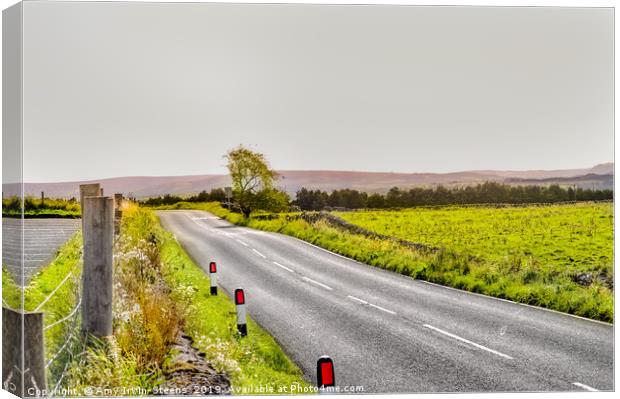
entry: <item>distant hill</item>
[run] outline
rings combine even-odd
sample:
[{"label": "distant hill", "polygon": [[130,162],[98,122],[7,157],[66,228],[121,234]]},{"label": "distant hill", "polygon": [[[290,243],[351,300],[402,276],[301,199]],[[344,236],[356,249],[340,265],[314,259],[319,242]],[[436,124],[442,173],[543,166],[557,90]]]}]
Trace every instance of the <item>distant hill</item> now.
[{"label": "distant hill", "polygon": [[[331,191],[335,189],[349,188],[363,191],[385,193],[392,187],[408,188],[416,186],[432,186],[441,184],[446,186],[475,184],[487,181],[503,182],[509,184],[574,184],[584,188],[613,188],[614,163],[607,163],[584,169],[512,171],[499,171],[489,170],[446,173],[399,173],[336,171],[295,171],[287,170],[279,171],[280,177],[279,186],[292,195],[302,187]],[[193,175],[185,176],[123,177],[95,180],[101,183],[105,194],[120,193],[132,193],[139,198],[162,195],[167,193],[176,194],[193,194],[204,190],[231,185],[228,175]],[[25,183],[24,190],[27,195],[39,196],[42,190],[49,197],[78,197],[78,186],[88,181],[76,181],[57,183]],[[15,185],[3,185],[4,196],[16,195]]]},{"label": "distant hill", "polygon": [[505,180],[506,184],[537,185],[549,185],[553,184],[566,185],[575,185],[581,188],[588,189],[613,189],[613,180],[614,178],[613,174],[608,174],[600,175],[598,174],[590,173],[585,175],[572,177],[559,177],[555,178],[533,179],[509,178]]}]

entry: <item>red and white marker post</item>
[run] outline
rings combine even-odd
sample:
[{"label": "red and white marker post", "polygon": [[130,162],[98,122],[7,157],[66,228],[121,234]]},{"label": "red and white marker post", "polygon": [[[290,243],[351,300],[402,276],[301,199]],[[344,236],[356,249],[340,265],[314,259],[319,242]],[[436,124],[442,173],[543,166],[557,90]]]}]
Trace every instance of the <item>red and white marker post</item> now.
[{"label": "red and white marker post", "polygon": [[335,378],[334,367],[333,362],[331,358],[327,356],[321,356],[317,362],[317,386],[320,391],[324,392],[326,387],[335,387]]},{"label": "red and white marker post", "polygon": [[237,325],[238,331],[241,336],[247,336],[246,312],[245,301],[245,295],[243,289],[235,289],[235,300],[237,316]]},{"label": "red and white marker post", "polygon": [[210,262],[209,267],[210,289],[210,294],[214,296],[216,296],[218,291],[217,284],[217,267],[216,262]]}]

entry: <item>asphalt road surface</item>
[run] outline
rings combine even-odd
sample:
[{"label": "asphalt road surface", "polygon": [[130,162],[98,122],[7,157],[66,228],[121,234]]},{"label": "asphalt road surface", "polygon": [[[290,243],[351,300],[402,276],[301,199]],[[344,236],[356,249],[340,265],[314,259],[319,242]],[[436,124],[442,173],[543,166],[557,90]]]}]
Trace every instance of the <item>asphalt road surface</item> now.
[{"label": "asphalt road surface", "polygon": [[235,226],[206,212],[198,211],[166,211],[159,214],[164,227],[173,233],[196,262],[206,271],[209,261],[217,261],[219,285],[229,293],[238,288],[245,288],[248,312],[257,322],[270,332],[299,366],[310,381],[316,381],[316,361],[322,355],[328,355],[334,360],[337,385],[343,390],[361,386],[365,392],[563,391],[613,390],[613,326],[572,316],[431,284],[350,260],[291,237]]},{"label": "asphalt road surface", "polygon": [[[80,228],[81,219],[23,219],[23,242],[24,260],[23,271],[24,283],[27,284],[31,277],[42,267],[50,263],[54,258],[58,249]],[[21,246],[22,242],[21,231],[22,219],[2,218],[2,265],[6,267],[18,284],[22,284],[21,255]]]}]

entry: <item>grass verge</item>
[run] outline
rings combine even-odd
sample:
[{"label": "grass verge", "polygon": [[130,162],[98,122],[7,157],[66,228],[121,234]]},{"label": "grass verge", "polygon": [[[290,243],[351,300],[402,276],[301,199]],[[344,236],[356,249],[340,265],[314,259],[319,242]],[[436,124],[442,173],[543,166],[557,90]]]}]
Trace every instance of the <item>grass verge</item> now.
[{"label": "grass verge", "polygon": [[290,235],[361,262],[403,274],[415,278],[469,291],[564,312],[602,321],[613,322],[613,292],[610,288],[596,283],[589,286],[581,286],[572,280],[570,273],[552,272],[546,273],[534,264],[524,265],[520,259],[507,258],[500,262],[491,262],[455,251],[448,247],[434,253],[414,250],[391,241],[371,238],[342,231],[322,221],[311,224],[303,220],[287,220],[286,213],[270,220],[246,219],[221,207],[218,203],[188,203],[182,202],[162,209],[195,209],[208,211],[233,223],[258,229]]}]

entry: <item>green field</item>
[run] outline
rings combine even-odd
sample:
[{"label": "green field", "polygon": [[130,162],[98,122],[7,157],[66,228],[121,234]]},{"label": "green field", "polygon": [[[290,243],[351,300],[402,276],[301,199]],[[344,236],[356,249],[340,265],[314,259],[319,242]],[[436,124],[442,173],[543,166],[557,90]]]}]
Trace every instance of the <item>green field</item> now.
[{"label": "green field", "polygon": [[22,216],[22,205],[24,218],[79,218],[81,214],[79,201],[72,199],[53,199],[47,198],[43,200],[39,198],[29,197],[24,197],[23,201],[18,197],[13,197],[3,199],[2,204],[2,213],[3,217],[8,217],[17,218]]},{"label": "green field", "polygon": [[609,203],[585,203],[574,205],[535,206],[498,208],[492,207],[453,207],[437,209],[425,208],[387,211],[337,212],[337,216],[349,222],[375,232],[433,246],[446,248],[481,259],[497,265],[514,264],[562,273],[571,272],[580,273],[584,272],[601,273],[611,276],[613,261],[613,205]]}]

